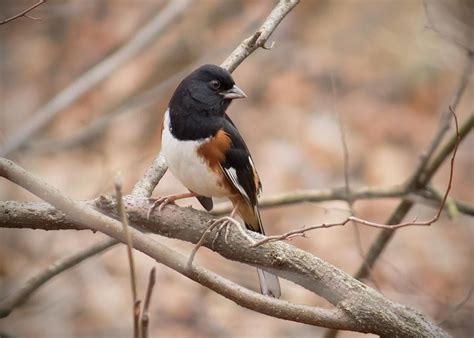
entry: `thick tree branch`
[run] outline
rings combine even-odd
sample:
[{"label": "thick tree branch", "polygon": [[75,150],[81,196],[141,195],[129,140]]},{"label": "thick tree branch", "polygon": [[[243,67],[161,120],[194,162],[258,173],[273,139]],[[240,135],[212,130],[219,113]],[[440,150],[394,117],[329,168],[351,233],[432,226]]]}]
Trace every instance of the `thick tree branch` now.
[{"label": "thick tree branch", "polygon": [[[274,316],[321,326],[375,333],[384,336],[390,335],[427,336],[431,335],[442,336],[447,335],[416,311],[392,302],[333,266],[306,252],[283,242],[271,243],[255,248],[236,230],[231,228],[227,244],[221,236],[215,242],[215,249],[224,257],[262,268],[294,282],[320,295],[336,306],[336,310],[325,310],[306,307],[302,310],[301,305],[296,305],[262,296],[245,289],[195,265],[190,269],[186,268],[187,258],[133,229],[130,230],[135,248],[145,253],[177,271],[246,307]],[[45,205],[41,208],[23,209],[9,201],[11,207],[15,207],[15,215],[5,213],[5,209],[0,209],[0,227],[24,226],[28,223],[33,227],[47,228],[48,223],[54,228],[84,229],[89,227],[107,234],[123,242],[126,239],[119,223],[87,206],[93,204],[103,212],[116,217],[116,204],[114,200],[103,197],[94,202],[77,203],[64,196],[60,192],[44,183],[11,162],[4,159],[0,161],[0,174],[37,195],[68,216],[49,215],[47,211],[55,210]],[[147,198],[135,196],[126,196],[124,203],[132,224],[139,225],[148,231],[196,243],[207,228],[210,215],[187,208],[169,206],[159,215],[153,214],[150,219],[145,218],[149,205]],[[202,245],[210,248],[214,239],[211,235]],[[248,233],[256,239],[263,239],[261,235]],[[40,220],[39,215],[46,216]]]},{"label": "thick tree branch", "polygon": [[[369,330],[365,325],[361,325],[351,318],[344,309],[339,308],[331,310],[293,304],[262,295],[244,288],[213,273],[195,264],[190,270],[187,266],[187,257],[164,245],[154,240],[148,236],[134,229],[129,229],[134,247],[165,265],[243,306],[259,312],[280,318],[326,327],[332,327],[353,330]],[[7,159],[0,159],[0,175],[23,187],[49,203],[66,216],[61,217],[62,221],[68,222],[71,228],[84,229],[88,228],[102,232],[125,243],[126,238],[120,222],[106,216],[91,208],[85,203],[78,203],[63,195],[60,191],[41,181]],[[189,224],[189,220],[198,222],[203,230],[207,224],[203,219],[210,219],[207,214],[187,209],[173,207],[166,210],[163,215],[171,211],[176,215],[188,214],[183,218],[169,219],[170,223],[164,229],[171,230],[168,226],[177,222],[182,225]],[[123,200],[132,222],[138,217],[146,224],[152,222],[146,219],[146,213],[149,204],[146,198],[134,197]],[[110,212],[115,214],[116,208],[116,203],[103,198],[98,202],[106,207]],[[199,232],[191,231],[192,236],[199,237]],[[59,219],[55,217],[54,224],[59,225]],[[218,242],[220,247],[225,246],[222,240]],[[183,228],[178,227],[180,232],[183,236]],[[132,206],[138,214],[131,210]],[[36,223],[43,227],[44,223]],[[3,215],[5,210],[1,210]],[[238,241],[238,237],[233,239]],[[239,236],[238,232],[235,236]]]}]

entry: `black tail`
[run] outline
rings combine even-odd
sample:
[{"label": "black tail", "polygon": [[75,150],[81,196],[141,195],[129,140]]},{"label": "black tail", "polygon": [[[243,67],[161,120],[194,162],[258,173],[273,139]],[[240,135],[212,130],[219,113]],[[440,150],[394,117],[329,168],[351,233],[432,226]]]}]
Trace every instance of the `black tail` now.
[{"label": "black tail", "polygon": [[[260,289],[262,294],[276,298],[279,298],[281,295],[281,290],[279,281],[278,277],[268,272],[261,269],[257,268],[257,271],[260,285]],[[265,235],[265,233],[258,209],[258,205],[254,209],[255,218],[254,223],[257,224],[252,224],[245,222],[247,229],[258,232]]]}]

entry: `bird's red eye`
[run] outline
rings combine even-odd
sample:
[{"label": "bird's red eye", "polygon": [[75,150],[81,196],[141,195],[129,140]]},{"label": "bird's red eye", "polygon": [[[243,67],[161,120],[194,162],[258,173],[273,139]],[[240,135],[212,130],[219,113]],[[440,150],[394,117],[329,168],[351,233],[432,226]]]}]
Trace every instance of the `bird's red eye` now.
[{"label": "bird's red eye", "polygon": [[211,87],[214,89],[219,89],[221,85],[221,83],[217,80],[212,80],[210,83]]}]

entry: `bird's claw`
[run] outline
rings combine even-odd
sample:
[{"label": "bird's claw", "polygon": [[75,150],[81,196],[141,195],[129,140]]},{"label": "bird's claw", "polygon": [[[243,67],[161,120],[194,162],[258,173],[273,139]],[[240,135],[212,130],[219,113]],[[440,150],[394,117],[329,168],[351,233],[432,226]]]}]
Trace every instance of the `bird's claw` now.
[{"label": "bird's claw", "polygon": [[217,240],[221,232],[225,229],[224,238],[225,243],[228,244],[228,239],[229,229],[231,225],[234,225],[238,227],[238,229],[241,229],[241,226],[239,222],[233,218],[229,216],[225,216],[220,218],[209,221],[209,229],[211,230],[217,227],[216,234],[212,242],[211,246],[214,251],[214,249],[216,240]]},{"label": "bird's claw", "polygon": [[149,198],[148,201],[153,204],[149,207],[149,208],[147,212],[147,220],[149,220],[151,214],[157,206],[158,208],[158,213],[161,213],[165,206],[169,204],[175,204],[173,199],[172,196],[165,196],[156,199],[154,198]]}]

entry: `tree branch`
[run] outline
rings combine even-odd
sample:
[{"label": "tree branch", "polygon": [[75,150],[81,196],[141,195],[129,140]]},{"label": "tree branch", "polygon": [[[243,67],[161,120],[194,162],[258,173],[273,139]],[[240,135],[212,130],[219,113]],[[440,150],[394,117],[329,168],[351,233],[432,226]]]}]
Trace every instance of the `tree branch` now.
[{"label": "tree branch", "polygon": [[[194,265],[191,269],[187,268],[187,258],[134,229],[130,229],[134,247],[164,264],[241,305],[260,312],[282,318],[320,326],[375,333],[384,336],[390,335],[425,336],[431,335],[446,336],[444,332],[416,311],[392,302],[333,266],[302,250],[283,242],[270,243],[254,249],[239,232],[232,228],[229,232],[228,243],[220,236],[216,240],[211,236],[202,244],[210,249],[215,240],[215,249],[224,257],[262,268],[283,278],[290,280],[323,297],[336,306],[335,310],[328,310],[293,304],[263,296],[241,287],[201,267]],[[48,210],[55,210],[45,204],[40,208],[22,209],[13,202],[9,202],[15,209],[15,216],[0,208],[0,227],[30,226],[43,228],[90,229],[102,232],[123,242],[126,240],[120,223],[94,210],[90,206],[94,205],[103,212],[116,217],[116,204],[114,200],[103,197],[93,202],[76,203],[6,159],[0,159],[0,175],[32,192],[65,214],[61,217],[49,217]],[[160,215],[153,214],[150,219],[145,218],[149,205],[147,198],[135,196],[125,196],[124,201],[131,223],[152,232],[196,243],[207,228],[210,217],[207,213],[169,205]],[[264,236],[252,233],[247,234],[260,241]],[[48,216],[41,219],[39,215]]]},{"label": "tree branch", "polygon": [[0,150],[0,157],[7,157],[20,148],[33,136],[48,125],[49,122],[60,112],[78,99],[126,62],[152,43],[168,27],[170,23],[175,22],[176,18],[183,13],[190,1],[191,0],[173,0],[143,27],[128,41],[123,46],[99,63],[83,74],[32,115],[26,124],[22,125],[21,130],[12,136]]},{"label": "tree branch", "polygon": [[0,303],[0,318],[6,317],[17,307],[21,305],[37,290],[53,278],[63,272],[74,267],[86,259],[90,257],[106,250],[119,242],[111,237],[107,239],[97,243],[83,251],[68,257],[60,259],[53,263],[45,270],[28,280],[24,286],[13,294],[11,297],[8,297]]},{"label": "tree branch", "polygon": [[[457,136],[453,135],[434,159],[428,163],[426,168],[423,169],[425,181],[425,187],[431,178],[436,172],[447,157],[453,150],[456,144]],[[386,229],[381,232],[370,247],[366,258],[366,262],[370,268],[373,266],[385,247],[391,239],[396,229]],[[400,223],[413,206],[414,202],[404,199],[397,207],[390,217],[386,224],[395,224]],[[459,131],[460,143],[467,136],[474,126],[474,114],[471,114],[465,122],[460,127]],[[360,279],[367,277],[367,266],[361,264],[354,276],[355,278]]]},{"label": "tree branch", "polygon": [[33,5],[19,13],[15,15],[0,22],[0,25],[2,25],[15,20],[21,17],[26,17],[33,20],[41,20],[41,19],[30,16],[29,14],[32,10],[36,8],[42,4],[46,2],[46,0],[40,0],[39,2]]},{"label": "tree branch", "polygon": [[[365,326],[359,324],[340,308],[330,310],[311,307],[311,306],[293,304],[262,295],[244,288],[210,271],[195,264],[190,270],[187,266],[187,257],[134,229],[129,229],[134,247],[165,265],[247,308],[276,317],[324,327],[334,327],[353,330],[369,330]],[[87,205],[91,204],[76,202],[65,196],[58,190],[38,179],[10,161],[5,159],[0,159],[0,175],[23,187],[49,203],[65,215],[61,218],[62,222],[69,223],[68,229],[89,229],[102,232],[125,243],[126,237],[119,222],[102,214]],[[192,210],[173,207],[162,212],[166,215],[170,209],[174,209],[174,215],[184,214],[184,218],[168,219],[168,225],[152,222],[160,228],[170,231],[170,225],[179,231],[184,236],[186,232],[180,227],[176,227],[171,224],[189,225],[189,221],[198,222],[200,231],[206,228],[206,219],[210,220],[209,215]],[[135,223],[137,215],[145,225],[151,222],[145,218],[148,207],[148,202],[146,198],[128,196],[124,201],[126,208],[129,213],[131,222]],[[116,202],[102,197],[98,204],[104,204],[116,218]],[[191,236],[199,236],[199,231],[190,231]],[[233,240],[238,242],[240,233],[235,233]],[[48,221],[37,223],[35,223],[44,228]],[[224,242],[219,240],[218,247],[225,247]],[[59,225],[57,217],[53,217],[53,223]],[[33,210],[22,210],[28,212]]]},{"label": "tree branch", "polygon": [[[299,0],[280,0],[278,4],[255,33],[251,36],[243,41],[220,66],[232,73],[249,55],[259,48],[264,47],[268,39],[278,25],[285,17],[299,2]],[[270,47],[263,49],[272,49]]]},{"label": "tree branch", "polygon": [[456,133],[455,144],[452,153],[450,164],[450,170],[448,184],[437,212],[431,219],[424,221],[420,221],[414,220],[396,224],[382,224],[365,220],[354,216],[351,211],[351,216],[340,222],[319,224],[289,231],[281,235],[268,236],[262,240],[254,244],[255,247],[270,242],[290,239],[299,236],[305,236],[307,232],[318,229],[339,226],[345,226],[347,223],[352,222],[377,228],[393,230],[409,226],[429,226],[438,221],[446,203],[452,184],[454,169],[454,163],[459,144],[461,140],[459,130],[458,122],[456,114],[452,111],[455,121]]}]

